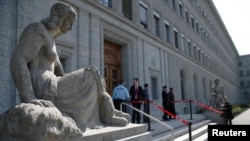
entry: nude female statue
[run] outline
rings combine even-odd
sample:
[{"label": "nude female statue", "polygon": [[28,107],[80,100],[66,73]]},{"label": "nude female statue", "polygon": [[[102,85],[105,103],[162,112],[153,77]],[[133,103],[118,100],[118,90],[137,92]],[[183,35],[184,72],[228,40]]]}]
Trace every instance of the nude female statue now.
[{"label": "nude female statue", "polygon": [[[107,94],[103,84],[102,79],[96,67],[92,66],[69,73],[65,74],[58,55],[54,39],[59,36],[67,32],[71,29],[77,18],[77,15],[75,11],[70,5],[63,3],[57,3],[52,6],[49,17],[42,19],[41,22],[33,23],[26,27],[20,37],[19,43],[14,52],[11,59],[11,72],[15,83],[19,92],[21,102],[25,103],[34,102],[34,100],[42,99],[43,104],[51,105],[50,101],[52,101],[57,108],[62,112],[70,116],[76,123],[79,128],[83,131],[87,128],[104,124],[118,126],[126,126],[129,122],[129,115],[115,110],[111,102],[111,97]],[[106,111],[100,111],[101,110],[108,110]]]}]

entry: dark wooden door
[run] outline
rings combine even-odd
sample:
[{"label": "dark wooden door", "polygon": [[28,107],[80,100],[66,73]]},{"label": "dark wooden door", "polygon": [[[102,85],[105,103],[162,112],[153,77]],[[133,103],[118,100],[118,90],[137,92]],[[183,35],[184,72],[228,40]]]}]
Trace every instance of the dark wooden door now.
[{"label": "dark wooden door", "polygon": [[112,42],[105,40],[104,41],[104,77],[106,82],[107,88],[106,88],[108,93],[111,95],[112,95],[112,90],[113,92],[114,87],[118,85],[122,75],[121,68],[121,46]]}]

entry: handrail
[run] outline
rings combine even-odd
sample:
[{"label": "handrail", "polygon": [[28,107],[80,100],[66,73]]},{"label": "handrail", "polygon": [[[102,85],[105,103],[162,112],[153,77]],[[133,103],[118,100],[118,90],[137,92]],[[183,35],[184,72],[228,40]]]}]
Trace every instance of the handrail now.
[{"label": "handrail", "polygon": [[154,117],[143,112],[142,111],[137,109],[138,108],[135,108],[132,106],[124,102],[122,102],[120,106],[120,109],[122,109],[122,106],[125,105],[140,113],[149,118],[153,120],[166,127],[172,130],[172,141],[174,141],[174,128],[171,126],[161,121]]}]

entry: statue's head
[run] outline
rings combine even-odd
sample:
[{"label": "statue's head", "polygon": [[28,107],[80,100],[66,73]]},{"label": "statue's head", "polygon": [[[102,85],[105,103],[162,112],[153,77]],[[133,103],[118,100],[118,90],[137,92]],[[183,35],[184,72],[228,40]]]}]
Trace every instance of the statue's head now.
[{"label": "statue's head", "polygon": [[61,30],[62,33],[66,33],[67,31],[71,30],[72,27],[77,18],[77,16],[76,12],[73,7],[65,3],[61,2],[57,3],[55,3],[51,8],[50,12],[50,16],[47,18],[42,20],[42,22],[46,24],[46,26],[49,30],[53,29],[57,27]]},{"label": "statue's head", "polygon": [[220,81],[221,80],[217,78],[217,79],[214,80],[215,84],[215,85],[219,85]]}]

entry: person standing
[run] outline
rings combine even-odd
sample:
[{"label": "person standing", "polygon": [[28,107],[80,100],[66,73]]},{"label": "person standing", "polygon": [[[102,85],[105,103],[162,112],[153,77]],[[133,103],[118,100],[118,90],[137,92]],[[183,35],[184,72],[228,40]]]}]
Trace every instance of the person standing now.
[{"label": "person standing", "polygon": [[[163,85],[162,92],[162,102],[164,103],[162,103],[164,110],[169,110],[169,102],[168,98],[169,98],[167,90],[168,87],[165,85],[164,87]],[[162,117],[163,120],[170,120],[168,118],[168,114],[164,112],[163,116]]]},{"label": "person standing", "polygon": [[[129,94],[130,93],[132,105],[133,107],[139,110],[141,109],[141,105],[140,101],[142,100],[143,89],[142,88],[139,84],[139,82],[138,78],[134,78],[133,80],[134,86],[133,84],[130,88]],[[135,118],[137,121],[137,123],[140,123],[140,113],[134,110],[132,112],[132,123],[135,123]]]},{"label": "person standing", "polygon": [[232,125],[232,120],[234,117],[232,111],[232,107],[229,102],[224,102],[223,111],[223,117],[222,115],[223,119],[223,124],[226,125]]},{"label": "person standing", "polygon": [[174,90],[171,86],[169,93],[168,92],[169,99],[168,97],[169,103],[169,108],[170,112],[174,115],[173,118],[170,114],[169,116],[169,120],[170,119],[174,118],[174,120],[176,115],[175,106],[175,102],[174,104],[175,98],[174,94]]},{"label": "person standing", "polygon": [[[149,115],[150,115],[149,102],[150,98],[149,97],[149,84],[147,83],[145,84],[144,85],[143,94],[142,98],[144,102],[144,106],[143,104],[144,109],[144,113],[148,114]],[[145,123],[149,121],[149,118],[145,116],[143,116],[143,122]]]},{"label": "person standing", "polygon": [[[114,88],[112,97],[114,105],[114,106],[117,110],[121,110],[120,107],[121,103],[123,102],[127,102],[130,98],[130,96],[128,90],[124,85],[125,85],[125,81],[122,79],[121,78],[119,85]],[[124,112],[126,112],[126,108],[124,105],[122,108],[123,113]]]}]

